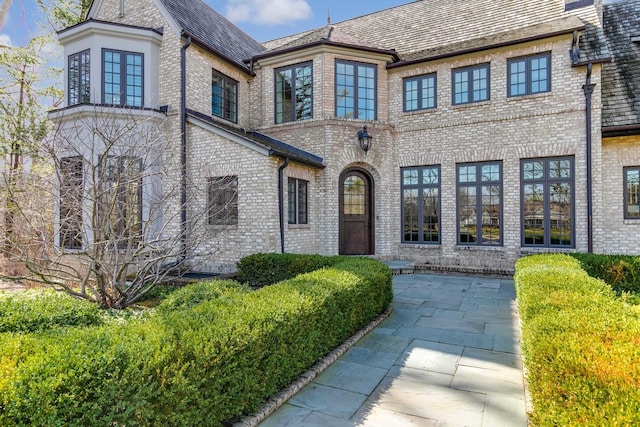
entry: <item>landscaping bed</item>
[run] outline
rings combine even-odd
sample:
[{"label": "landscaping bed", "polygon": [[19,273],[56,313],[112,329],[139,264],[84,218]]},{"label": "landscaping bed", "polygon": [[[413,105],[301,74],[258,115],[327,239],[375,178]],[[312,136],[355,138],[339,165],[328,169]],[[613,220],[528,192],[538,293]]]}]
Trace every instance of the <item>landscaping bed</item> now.
[{"label": "landscaping bed", "polygon": [[546,426],[591,425],[640,425],[640,307],[628,303],[602,280],[589,276],[577,259],[570,255],[536,255],[520,259],[516,265],[515,282],[522,325],[522,343],[533,410],[530,419],[533,425]]},{"label": "landscaping bed", "polygon": [[[255,410],[268,398],[296,378],[319,359],[385,310],[392,300],[391,272],[384,264],[365,258],[290,256],[267,255],[264,262],[298,265],[285,276],[294,276],[273,284],[261,278],[270,268],[256,268],[252,275],[245,272],[244,279],[254,277],[263,287],[255,291],[236,281],[215,281],[190,285],[170,294],[157,307],[124,319],[94,321],[91,310],[75,324],[64,324],[0,333],[0,425],[79,425],[128,425],[220,426],[226,425]],[[309,265],[307,274],[294,275],[301,265]]]}]

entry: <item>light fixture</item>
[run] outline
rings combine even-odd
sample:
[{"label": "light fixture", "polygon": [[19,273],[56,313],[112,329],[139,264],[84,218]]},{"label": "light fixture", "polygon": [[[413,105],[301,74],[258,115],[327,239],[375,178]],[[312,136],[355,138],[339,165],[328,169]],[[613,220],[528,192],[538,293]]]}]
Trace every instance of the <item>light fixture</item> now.
[{"label": "light fixture", "polygon": [[364,125],[363,129],[358,131],[357,133],[359,145],[360,147],[365,153],[370,149],[373,137],[368,134],[366,125],[365,127]]}]

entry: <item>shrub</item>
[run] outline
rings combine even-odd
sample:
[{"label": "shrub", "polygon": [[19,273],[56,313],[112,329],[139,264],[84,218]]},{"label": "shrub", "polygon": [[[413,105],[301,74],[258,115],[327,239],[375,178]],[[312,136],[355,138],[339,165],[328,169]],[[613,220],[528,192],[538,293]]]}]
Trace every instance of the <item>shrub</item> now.
[{"label": "shrub", "polygon": [[339,262],[340,257],[330,257],[318,255],[274,254],[261,253],[248,256],[242,259],[237,265],[237,272],[236,279],[254,288],[258,288],[292,278],[298,275],[327,267]]},{"label": "shrub", "polygon": [[629,292],[640,294],[640,256],[620,255],[605,255],[597,254],[577,253],[571,255],[575,258],[580,261],[582,267],[590,276],[604,280],[607,283],[618,293]]},{"label": "shrub", "polygon": [[335,258],[333,267],[307,273],[253,292],[233,282],[216,282],[188,286],[168,297],[159,309],[121,325],[70,330],[65,334],[48,333],[40,336],[8,334],[0,343],[0,425],[50,425],[91,426],[116,425],[139,426],[145,425],[215,426],[226,425],[244,414],[254,411],[264,401],[386,308],[391,300],[391,273],[387,267],[373,260],[356,258]]},{"label": "shrub", "polygon": [[567,255],[537,255],[520,259],[516,266],[515,281],[522,325],[522,345],[528,373],[528,382],[534,411],[530,418],[534,425],[638,425],[640,421],[640,333],[640,318],[637,311],[615,297],[615,293],[601,280],[590,277],[575,258]]},{"label": "shrub", "polygon": [[29,332],[44,331],[52,328],[74,326],[86,326],[99,324],[101,320],[101,313],[97,305],[86,301],[75,299],[66,294],[49,290],[36,289],[23,292],[0,295],[0,332]]}]

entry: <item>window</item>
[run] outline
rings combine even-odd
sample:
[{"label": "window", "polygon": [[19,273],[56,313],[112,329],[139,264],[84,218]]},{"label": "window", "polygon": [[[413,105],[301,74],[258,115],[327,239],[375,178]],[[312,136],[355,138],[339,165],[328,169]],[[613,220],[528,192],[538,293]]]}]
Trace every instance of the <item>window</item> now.
[{"label": "window", "polygon": [[343,61],[336,61],[336,116],[342,118],[366,120],[375,120],[377,115],[376,106],[376,78],[376,66],[374,65]]},{"label": "window", "polygon": [[112,50],[103,49],[103,103],[109,105],[113,105],[133,107],[143,107],[143,54]]},{"label": "window", "polygon": [[68,57],[68,105],[72,105],[90,102],[90,50],[86,50],[81,52],[73,54]]},{"label": "window", "polygon": [[404,79],[404,111],[412,111],[432,108],[436,108],[436,73],[422,76],[409,78]]},{"label": "window", "polygon": [[461,164],[457,166],[458,218],[458,244],[471,245],[502,245],[502,162],[488,162],[486,163],[479,163]]},{"label": "window", "polygon": [[623,170],[624,176],[624,219],[640,219],[640,167],[628,167]]},{"label": "window", "polygon": [[223,177],[213,177],[208,179],[208,223],[211,225],[234,225],[238,224],[238,176],[225,176]]},{"label": "window", "polygon": [[141,162],[138,158],[126,156],[112,157],[106,157],[101,177],[102,181],[101,192],[100,211],[102,226],[98,233],[104,233],[104,236],[97,236],[98,239],[111,240],[117,240],[117,246],[122,247],[136,242],[141,238],[142,224],[142,177]]},{"label": "window", "polygon": [[307,199],[308,181],[291,178],[288,179],[288,224],[308,224],[308,208]]},{"label": "window", "polygon": [[546,54],[508,60],[508,96],[511,97],[547,92],[551,90],[551,71],[550,54]]},{"label": "window", "polygon": [[572,157],[554,158],[530,159],[521,161],[522,198],[522,246],[557,247],[574,247],[573,216],[574,207],[573,198],[574,162]]},{"label": "window", "polygon": [[275,71],[275,123],[281,123],[308,119],[312,118],[312,89],[313,83],[311,63],[306,63],[284,68],[280,68]]},{"label": "window", "polygon": [[427,166],[425,167],[414,167],[401,169],[402,205],[402,228],[403,232],[402,243],[428,243],[435,244],[440,243],[440,229],[439,225],[440,203],[440,166]]},{"label": "window", "polygon": [[80,156],[62,158],[60,161],[60,191],[59,200],[60,246],[69,249],[77,249],[82,247],[83,221],[82,209],[83,191],[83,161]]},{"label": "window", "polygon": [[238,83],[235,81],[213,70],[212,71],[212,115],[237,123],[237,109]]},{"label": "window", "polygon": [[489,64],[484,64],[480,65],[452,70],[452,75],[453,105],[484,101],[489,99],[489,77],[490,71]]}]

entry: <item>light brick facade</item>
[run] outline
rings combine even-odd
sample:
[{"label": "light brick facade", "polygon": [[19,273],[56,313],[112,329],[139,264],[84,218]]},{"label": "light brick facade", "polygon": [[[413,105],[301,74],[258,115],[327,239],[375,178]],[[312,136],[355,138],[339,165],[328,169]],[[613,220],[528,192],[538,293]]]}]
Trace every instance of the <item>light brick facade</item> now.
[{"label": "light brick facade", "polygon": [[[89,16],[96,20],[163,30],[159,48],[158,93],[145,107],[156,109],[166,105],[166,136],[172,139],[166,160],[180,157],[182,119],[186,127],[186,164],[189,187],[188,217],[197,217],[207,210],[206,188],[208,177],[237,176],[238,222],[232,226],[204,225],[201,244],[188,252],[201,271],[233,271],[239,258],[255,252],[285,252],[335,254],[342,252],[345,234],[341,232],[341,175],[350,170],[361,171],[371,179],[370,232],[370,255],[388,259],[398,258],[447,267],[470,267],[500,271],[509,270],[518,256],[548,250],[586,251],[589,246],[586,167],[587,113],[591,121],[593,247],[597,251],[639,253],[640,220],[622,220],[622,167],[640,164],[638,137],[602,140],[602,63],[610,59],[601,51],[577,62],[567,53],[578,46],[576,36],[595,37],[602,33],[601,2],[565,12],[561,1],[523,1],[515,15],[513,2],[500,1],[474,19],[462,19],[471,5],[452,0],[440,2],[436,14],[449,9],[446,21],[453,29],[415,25],[387,31],[378,27],[383,23],[407,22],[409,16],[425,15],[426,1],[416,2],[340,23],[325,30],[328,35],[312,41],[313,32],[272,41],[243,64],[190,34],[180,16],[162,1],[101,0],[94,3]],[[571,243],[560,249],[547,245],[533,247],[523,244],[522,160],[560,157],[572,158]],[[492,161],[502,164],[500,218],[501,244],[486,246],[460,243],[459,236],[457,168],[460,164]],[[403,243],[401,167],[438,166],[440,170],[439,244]],[[336,60],[374,65],[376,72],[376,119],[367,121],[336,117]],[[312,119],[275,124],[275,70],[304,62],[313,64]],[[551,60],[550,91],[512,98],[508,94],[508,60],[547,53]],[[489,64],[489,99],[461,105],[452,105],[452,70],[480,64]],[[437,77],[437,108],[407,112],[404,108],[404,79],[434,73]],[[237,124],[212,116],[212,69],[237,82]],[[287,178],[308,181],[308,224],[287,224]],[[179,198],[167,204],[168,232],[179,233]],[[358,147],[356,133],[366,125],[374,146],[366,153]],[[591,64],[590,83],[595,84],[590,111],[586,111],[583,87],[587,82],[587,63]],[[186,69],[186,115],[181,114],[181,67]],[[179,170],[166,175],[169,183],[179,181]],[[180,53],[191,39],[183,65]]]}]

